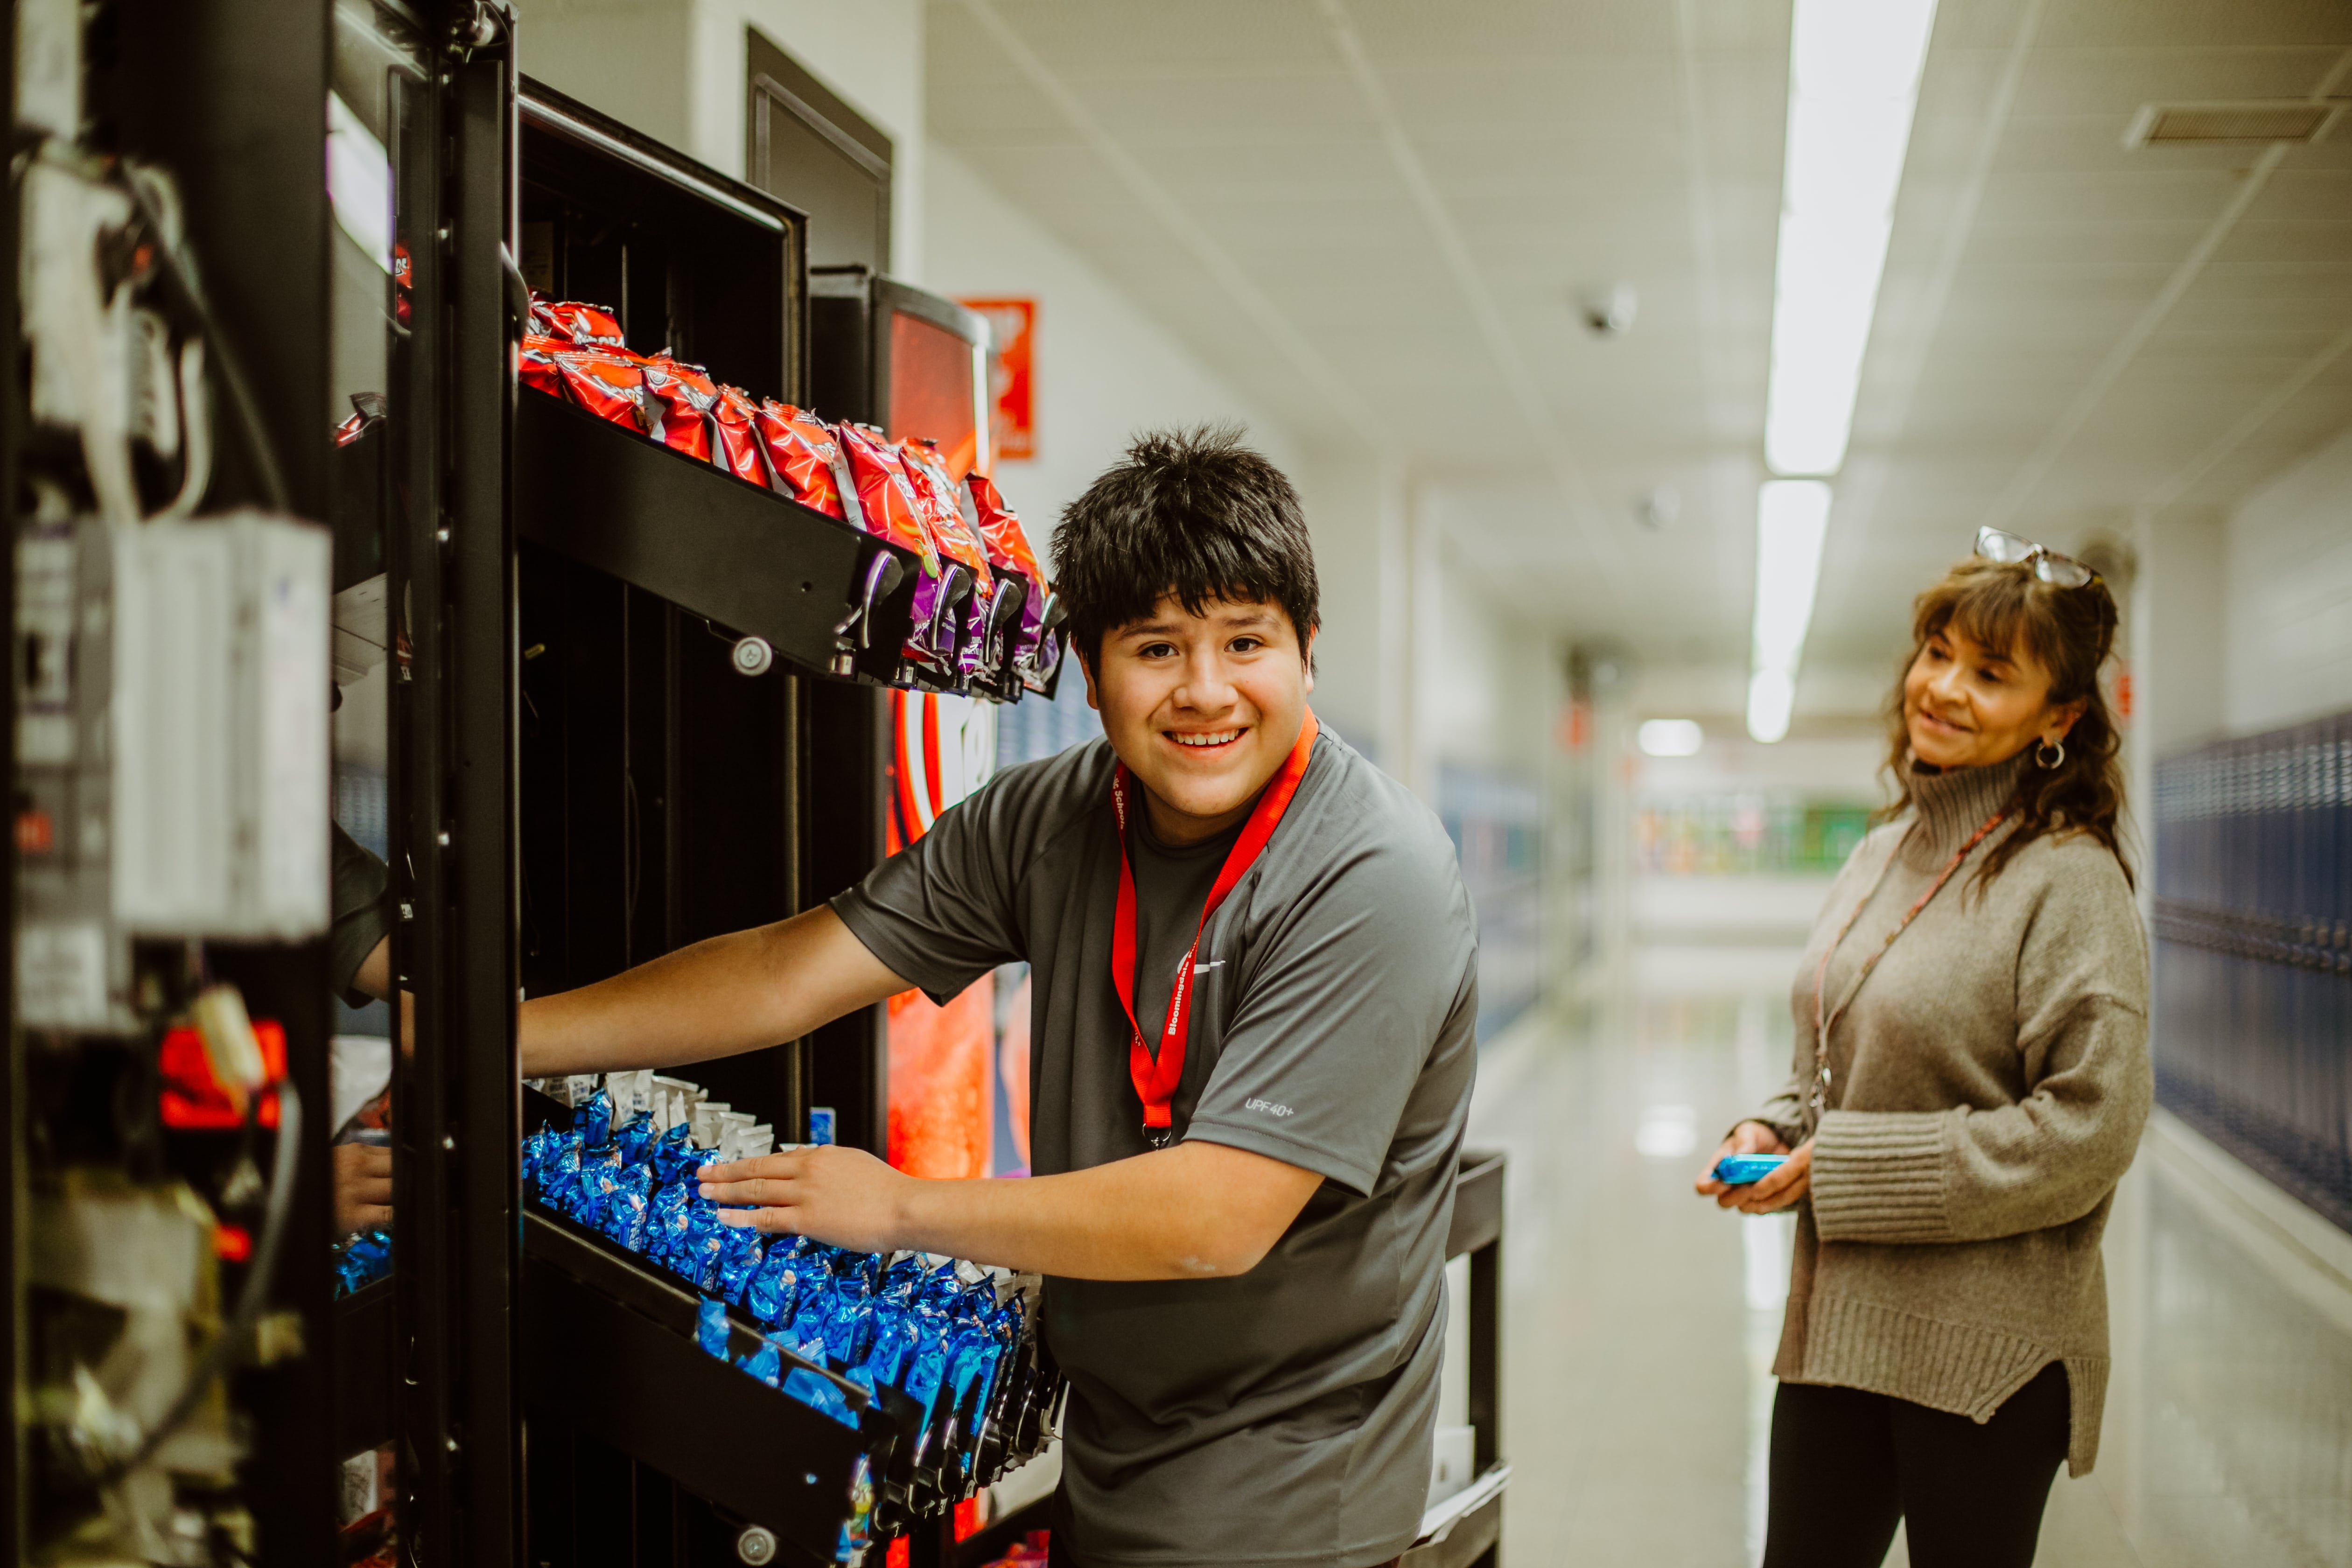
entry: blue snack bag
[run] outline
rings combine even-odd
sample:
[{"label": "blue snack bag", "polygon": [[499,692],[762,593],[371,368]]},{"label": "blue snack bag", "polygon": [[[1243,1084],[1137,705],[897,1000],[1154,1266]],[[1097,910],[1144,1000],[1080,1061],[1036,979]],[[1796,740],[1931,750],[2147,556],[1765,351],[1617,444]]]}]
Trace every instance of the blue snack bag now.
[{"label": "blue snack bag", "polygon": [[579,1179],[567,1211],[581,1223],[600,1230],[604,1227],[609,1194],[618,1187],[618,1169],[604,1167],[592,1156],[584,1159]]},{"label": "blue snack bag", "polygon": [[799,1289],[800,1253],[804,1238],[793,1237],[788,1246],[781,1237],[768,1244],[761,1264],[746,1282],[743,1305],[759,1321],[772,1327],[789,1321],[794,1310]]},{"label": "blue snack bag", "polygon": [[738,1363],[747,1373],[772,1387],[780,1386],[782,1376],[782,1361],[778,1345],[772,1338],[763,1338],[759,1349]]},{"label": "blue snack bag", "polygon": [[689,1123],[680,1122],[662,1132],[650,1147],[648,1156],[656,1183],[665,1187],[690,1178],[693,1171],[703,1162],[703,1152],[690,1146],[691,1131]]},{"label": "blue snack bag", "polygon": [[813,1359],[822,1362],[825,1322],[829,1315],[835,1282],[830,1275],[820,1271],[813,1279],[803,1277],[789,1335],[797,1348],[814,1343],[819,1352]]},{"label": "blue snack bag", "polygon": [[349,1294],[387,1276],[392,1267],[392,1239],[387,1232],[380,1228],[351,1237],[341,1249],[336,1264],[336,1295]]},{"label": "blue snack bag", "polygon": [[[797,1367],[784,1377],[782,1391],[854,1430],[857,1425],[856,1417],[837,1385],[803,1367]],[[824,1363],[825,1352],[822,1340],[798,1342],[794,1353],[802,1359],[820,1365]]]},{"label": "blue snack bag", "polygon": [[547,1169],[564,1136],[545,1126],[524,1140],[521,1159],[521,1173],[526,1192],[534,1197],[541,1194]]},{"label": "blue snack bag", "polygon": [[716,1283],[719,1294],[732,1304],[743,1304],[748,1283],[762,1261],[764,1248],[761,1233],[748,1226],[723,1228]]},{"label": "blue snack bag", "polygon": [[743,1309],[770,1328],[793,1321],[793,1310],[800,1297],[800,1261],[797,1238],[791,1246],[780,1246],[772,1240],[749,1281],[743,1281]]},{"label": "blue snack bag", "polygon": [[704,1352],[723,1361],[729,1361],[730,1331],[725,1302],[706,1297],[701,1300],[698,1310],[697,1342]]},{"label": "blue snack bag", "polygon": [[950,1326],[935,1308],[920,1303],[911,1317],[915,1337],[902,1372],[902,1391],[922,1409],[922,1426],[928,1431],[933,1417],[938,1395],[945,1377]]},{"label": "blue snack bag", "polygon": [[610,1141],[614,1118],[614,1105],[609,1094],[600,1088],[587,1100],[575,1108],[575,1128],[581,1132],[584,1147],[602,1148]]},{"label": "blue snack bag", "polygon": [[624,1165],[638,1165],[646,1163],[654,1141],[657,1134],[649,1113],[640,1112],[613,1132],[612,1141]]},{"label": "blue snack bag", "polygon": [[647,1194],[651,1173],[641,1166],[631,1166],[619,1171],[606,1202],[604,1225],[604,1234],[630,1251],[642,1251],[646,1244],[649,1205]]},{"label": "blue snack bag", "polygon": [[860,1367],[850,1375],[870,1393],[885,1386],[899,1386],[918,1342],[918,1331],[912,1312],[896,1302],[887,1300],[877,1304],[871,1346]]},{"label": "blue snack bag", "polygon": [[675,1269],[707,1294],[717,1291],[719,1259],[728,1228],[719,1222],[716,1207],[698,1202],[688,1207],[685,1235],[678,1257],[674,1261]]},{"label": "blue snack bag", "polygon": [[869,1283],[862,1268],[836,1277],[823,1331],[829,1366],[844,1372],[864,1361],[872,1342],[874,1328],[874,1308]]},{"label": "blue snack bag", "polygon": [[541,1173],[541,1201],[549,1207],[567,1212],[573,1201],[581,1166],[581,1148],[577,1133],[562,1134],[560,1140],[552,1149]]},{"label": "blue snack bag", "polygon": [[645,1249],[650,1258],[666,1266],[677,1254],[683,1243],[692,1196],[690,1189],[682,1185],[661,1186],[649,1204]]}]

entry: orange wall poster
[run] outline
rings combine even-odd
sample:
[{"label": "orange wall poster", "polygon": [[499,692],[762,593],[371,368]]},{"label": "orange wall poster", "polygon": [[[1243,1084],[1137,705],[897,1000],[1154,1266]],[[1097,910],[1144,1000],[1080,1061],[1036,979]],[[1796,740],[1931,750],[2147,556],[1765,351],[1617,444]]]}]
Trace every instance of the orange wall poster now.
[{"label": "orange wall poster", "polygon": [[997,459],[1029,459],[1034,458],[1033,353],[1036,305],[1032,299],[970,299],[960,301],[989,321],[994,345],[990,363],[993,416],[991,437],[993,455]]}]

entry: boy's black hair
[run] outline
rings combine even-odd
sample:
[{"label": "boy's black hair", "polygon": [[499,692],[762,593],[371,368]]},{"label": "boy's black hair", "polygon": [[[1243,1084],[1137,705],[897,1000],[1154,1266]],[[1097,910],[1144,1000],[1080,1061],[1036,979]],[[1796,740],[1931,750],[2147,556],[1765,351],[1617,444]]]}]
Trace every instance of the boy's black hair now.
[{"label": "boy's black hair", "polygon": [[1283,473],[1259,453],[1244,446],[1237,426],[1148,432],[1134,440],[1124,461],[1106,471],[1066,509],[1053,536],[1054,587],[1069,604],[1069,646],[1097,668],[1103,637],[1114,628],[1147,617],[1162,596],[1173,595],[1190,614],[1202,615],[1213,601],[1273,603],[1287,613],[1303,647],[1319,624],[1318,590],[1311,542],[1297,492]]}]

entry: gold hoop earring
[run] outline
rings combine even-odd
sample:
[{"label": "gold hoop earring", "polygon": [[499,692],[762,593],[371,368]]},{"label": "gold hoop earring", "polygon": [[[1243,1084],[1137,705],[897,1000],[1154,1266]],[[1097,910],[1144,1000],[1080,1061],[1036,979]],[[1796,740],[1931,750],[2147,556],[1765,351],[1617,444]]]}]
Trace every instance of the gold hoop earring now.
[{"label": "gold hoop earring", "polygon": [[2045,771],[2053,771],[2063,765],[2065,754],[2063,740],[2055,741],[2044,740],[2037,745],[2034,755],[2034,761],[2037,766]]}]

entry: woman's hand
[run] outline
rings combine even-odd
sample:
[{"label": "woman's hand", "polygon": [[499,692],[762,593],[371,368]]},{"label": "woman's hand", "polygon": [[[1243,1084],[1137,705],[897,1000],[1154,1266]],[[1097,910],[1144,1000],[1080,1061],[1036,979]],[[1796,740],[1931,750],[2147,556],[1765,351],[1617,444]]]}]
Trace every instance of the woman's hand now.
[{"label": "woman's hand", "polygon": [[1745,1121],[1735,1127],[1708,1163],[1706,1173],[1695,1183],[1695,1191],[1702,1195],[1714,1196],[1721,1208],[1743,1207],[1751,1186],[1730,1187],[1715,1177],[1713,1172],[1725,1157],[1738,1154],[1787,1154],[1788,1147],[1776,1131],[1761,1121]]},{"label": "woman's hand", "polygon": [[1751,1184],[1732,1189],[1717,1199],[1719,1205],[1753,1215],[1769,1214],[1792,1205],[1806,1196],[1810,1188],[1810,1163],[1814,1142],[1810,1139],[1792,1152],[1785,1163]]}]

